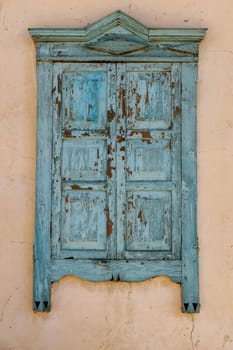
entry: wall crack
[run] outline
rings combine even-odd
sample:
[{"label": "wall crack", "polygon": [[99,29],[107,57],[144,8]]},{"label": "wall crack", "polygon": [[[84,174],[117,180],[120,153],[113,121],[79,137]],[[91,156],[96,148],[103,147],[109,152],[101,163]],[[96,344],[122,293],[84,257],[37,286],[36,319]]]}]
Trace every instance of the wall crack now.
[{"label": "wall crack", "polygon": [[24,244],[27,244],[32,245],[33,243],[32,242],[20,241],[15,241],[11,240],[10,243]]},{"label": "wall crack", "polygon": [[0,313],[0,323],[3,322],[4,315],[6,308],[15,294],[20,288],[22,284],[22,282],[17,288],[16,286],[15,292],[8,297],[6,301],[3,305],[3,307]]},{"label": "wall crack", "polygon": [[2,310],[0,314],[0,323],[3,321],[4,313],[7,306],[12,298],[12,295],[10,295],[7,299],[3,306]]},{"label": "wall crack", "polygon": [[209,50],[209,52],[218,53],[225,53],[233,55],[233,51],[229,50]]},{"label": "wall crack", "polygon": [[195,323],[193,315],[191,315],[192,325],[190,336],[191,340],[192,350],[195,350],[194,340],[193,339],[193,335],[195,327]]}]

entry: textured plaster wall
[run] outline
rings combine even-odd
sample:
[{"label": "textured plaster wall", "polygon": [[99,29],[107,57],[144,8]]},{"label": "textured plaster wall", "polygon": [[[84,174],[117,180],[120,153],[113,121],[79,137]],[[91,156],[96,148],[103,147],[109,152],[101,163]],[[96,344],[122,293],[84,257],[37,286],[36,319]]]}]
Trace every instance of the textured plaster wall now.
[{"label": "textured plaster wall", "polygon": [[[134,0],[103,0],[99,1],[89,0],[0,0],[0,168],[0,279],[0,350],[61,350],[65,349],[92,350],[195,350],[233,349],[233,33],[233,0]],[[34,213],[36,108],[35,53],[33,43],[27,31],[27,27],[81,27],[117,9],[121,9],[150,27],[209,27],[207,35],[200,48],[198,99],[198,223],[200,250],[200,279],[201,313],[193,316],[182,314],[180,310],[181,300],[180,287],[163,277],[140,283],[93,283],[67,277],[52,287],[52,311],[48,314],[35,314],[32,310],[32,256]]]}]

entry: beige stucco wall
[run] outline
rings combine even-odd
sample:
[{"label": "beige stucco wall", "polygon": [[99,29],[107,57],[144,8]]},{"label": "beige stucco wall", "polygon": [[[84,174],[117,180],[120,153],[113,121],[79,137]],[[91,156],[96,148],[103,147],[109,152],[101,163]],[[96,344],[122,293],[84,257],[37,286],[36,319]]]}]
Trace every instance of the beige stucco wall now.
[{"label": "beige stucco wall", "polygon": [[[233,349],[233,33],[233,0],[99,0],[0,0],[0,6],[0,166],[0,278],[0,350],[61,350],[65,349],[90,350],[195,350]],[[36,111],[35,51],[33,43],[27,31],[27,27],[81,27],[117,9],[121,9],[150,27],[209,27],[207,35],[200,48],[198,99],[198,226],[200,249],[200,279],[201,313],[193,316],[180,313],[181,297],[180,286],[163,277],[140,283],[92,283],[68,276],[52,287],[52,311],[48,314],[37,314],[32,312],[32,256],[34,212]]]}]

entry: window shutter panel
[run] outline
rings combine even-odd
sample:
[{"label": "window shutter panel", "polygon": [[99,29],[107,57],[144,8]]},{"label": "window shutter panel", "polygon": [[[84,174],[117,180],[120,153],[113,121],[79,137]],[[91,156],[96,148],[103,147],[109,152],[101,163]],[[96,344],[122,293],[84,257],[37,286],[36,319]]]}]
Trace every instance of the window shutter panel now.
[{"label": "window shutter panel", "polygon": [[182,283],[182,312],[199,312],[198,253],[196,215],[196,91],[198,52],[199,43],[204,37],[206,29],[150,29],[120,11],[117,11],[84,29],[60,29],[34,28],[29,30],[36,44],[38,93],[36,219],[34,253],[34,285],[33,308],[37,311],[50,311],[50,284],[66,275],[73,275],[93,281],[141,281],[164,274],[175,282]]}]

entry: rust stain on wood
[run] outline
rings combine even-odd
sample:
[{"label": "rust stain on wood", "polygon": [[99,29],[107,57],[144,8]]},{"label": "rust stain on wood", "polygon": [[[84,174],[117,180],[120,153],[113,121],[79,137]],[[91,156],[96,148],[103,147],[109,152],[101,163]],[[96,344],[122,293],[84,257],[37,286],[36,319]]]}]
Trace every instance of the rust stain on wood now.
[{"label": "rust stain on wood", "polygon": [[92,187],[88,187],[84,188],[81,187],[77,184],[72,184],[71,186],[72,190],[92,190],[93,188]]},{"label": "rust stain on wood", "polygon": [[113,146],[112,148],[112,144],[108,144],[107,148],[107,152],[108,154],[112,154],[114,151]]},{"label": "rust stain on wood", "polygon": [[125,151],[125,146],[121,146],[120,149],[120,151]]},{"label": "rust stain on wood", "polygon": [[170,86],[172,90],[174,88],[175,84],[174,82],[171,82]]},{"label": "rust stain on wood", "polygon": [[132,175],[132,170],[128,167],[126,168],[125,169],[128,174],[128,175]]},{"label": "rust stain on wood", "polygon": [[143,218],[142,220],[142,210],[140,209],[139,213],[138,211],[138,216],[137,216],[140,221],[142,222]]},{"label": "rust stain on wood", "polygon": [[113,226],[113,222],[110,217],[109,208],[105,208],[105,210],[107,221],[107,236],[110,236],[112,234]]},{"label": "rust stain on wood", "polygon": [[56,97],[56,103],[58,107],[58,115],[60,115],[62,107],[61,101],[57,98],[59,97]]},{"label": "rust stain on wood", "polygon": [[141,140],[144,142],[151,143],[151,131],[149,130],[133,130],[132,132],[131,130],[130,136],[141,134],[142,138]]},{"label": "rust stain on wood", "polygon": [[62,81],[60,73],[57,78],[58,89],[58,93],[61,94],[62,90]]},{"label": "rust stain on wood", "polygon": [[170,127],[169,125],[168,130],[171,130],[173,127],[173,122],[171,120]]},{"label": "rust stain on wood", "polygon": [[148,88],[148,84],[146,87],[145,103],[146,104],[150,103],[149,102],[149,97]]},{"label": "rust stain on wood", "polygon": [[171,146],[172,144],[171,140],[169,140],[165,148],[171,150]]},{"label": "rust stain on wood", "polygon": [[71,130],[63,130],[63,134],[62,132],[63,136],[64,137],[71,138],[75,138],[75,136],[73,136]]},{"label": "rust stain on wood", "polygon": [[121,115],[118,115],[117,118],[117,124],[120,124],[121,122]]},{"label": "rust stain on wood", "polygon": [[74,185],[71,185],[72,190],[76,190],[80,189],[80,186],[76,184],[72,184]]},{"label": "rust stain on wood", "polygon": [[111,163],[113,159],[114,158],[108,158],[107,161],[107,169],[106,173],[107,171],[107,176],[110,178],[112,178],[113,173],[112,175],[112,170],[115,170],[115,167],[112,167]]},{"label": "rust stain on wood", "polygon": [[129,201],[128,204],[128,211],[132,210],[130,209],[135,209],[135,205],[133,201]]},{"label": "rust stain on wood", "polygon": [[85,132],[80,135],[83,137],[90,136],[90,133],[89,132]]},{"label": "rust stain on wood", "polygon": [[139,116],[140,116],[140,114],[141,108],[139,107],[141,99],[141,95],[137,93],[136,96],[136,100],[135,104],[136,108],[136,115]]},{"label": "rust stain on wood", "polygon": [[114,110],[111,108],[111,109],[107,111],[107,116],[108,122],[112,122],[112,121],[114,118],[116,114]]},{"label": "rust stain on wood", "polygon": [[120,143],[124,141],[125,141],[125,136],[123,135],[118,135],[117,138],[117,142]]},{"label": "rust stain on wood", "polygon": [[176,106],[175,110],[174,110],[173,114],[174,120],[177,116],[178,115],[179,115],[181,111],[180,107]]},{"label": "rust stain on wood", "polygon": [[121,99],[122,107],[122,116],[125,117],[126,115],[126,107],[125,94],[126,90],[121,87],[119,91],[119,95],[118,97],[120,101]]},{"label": "rust stain on wood", "polygon": [[133,113],[133,109],[129,106],[128,107],[128,117],[132,117]]}]

